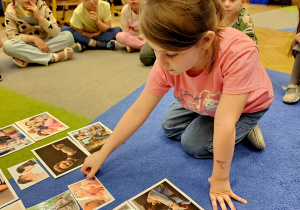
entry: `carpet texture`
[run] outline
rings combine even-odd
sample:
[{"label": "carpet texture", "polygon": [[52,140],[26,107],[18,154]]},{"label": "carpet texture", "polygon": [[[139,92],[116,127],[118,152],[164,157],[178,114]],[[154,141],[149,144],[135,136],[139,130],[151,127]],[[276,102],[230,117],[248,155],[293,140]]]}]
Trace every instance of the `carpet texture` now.
[{"label": "carpet texture", "polygon": [[289,28],[294,28],[297,26],[298,22],[298,13],[297,6],[287,6],[289,7],[284,7],[279,9],[263,12],[251,14],[255,27],[269,29],[277,30]]},{"label": "carpet texture", "polygon": [[[285,91],[281,89],[281,85],[287,85],[289,78],[288,74],[267,70],[274,86],[275,100],[270,109],[259,123],[266,142],[266,148],[262,151],[258,151],[245,142],[236,146],[234,157],[231,169],[231,186],[236,194],[248,200],[248,204],[234,203],[237,209],[255,210],[276,209],[299,209],[299,202],[298,197],[300,189],[299,172],[300,168],[299,151],[299,136],[300,104],[290,105],[284,104],[281,99]],[[158,105],[143,126],[125,143],[108,158],[96,175],[103,184],[115,198],[116,200],[102,209],[110,210],[165,178],[169,179],[172,183],[189,196],[205,209],[212,209],[208,193],[209,187],[207,180],[211,175],[213,160],[209,159],[196,159],[189,156],[182,150],[179,142],[172,141],[165,137],[160,125],[160,119],[174,99],[170,91]],[[68,189],[67,186],[86,177],[78,169],[57,179],[50,178],[22,191],[11,178],[10,182],[27,208],[50,198]],[[100,121],[108,127],[113,130],[120,118],[136,99],[142,90],[142,86],[120,102],[93,121]],[[68,124],[67,116],[59,115],[58,118]]]}]

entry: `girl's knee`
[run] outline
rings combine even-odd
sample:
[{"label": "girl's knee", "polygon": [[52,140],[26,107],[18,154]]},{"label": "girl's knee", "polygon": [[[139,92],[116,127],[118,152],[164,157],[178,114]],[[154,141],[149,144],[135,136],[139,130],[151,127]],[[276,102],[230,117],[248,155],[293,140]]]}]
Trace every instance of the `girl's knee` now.
[{"label": "girl's knee", "polygon": [[206,143],[201,142],[201,138],[200,140],[198,136],[196,140],[195,141],[195,136],[191,135],[189,135],[184,132],[181,137],[181,145],[184,151],[191,156],[195,158],[211,158],[213,157],[213,153],[209,151],[208,150],[205,146]]},{"label": "girl's knee", "polygon": [[73,34],[69,31],[62,31],[61,34],[65,37],[66,43],[67,41],[69,46],[70,46],[74,43],[74,39]]},{"label": "girl's knee", "polygon": [[13,40],[8,40],[3,43],[3,48],[4,54],[5,52],[8,56],[9,55],[16,50],[15,43],[16,45],[16,40],[11,39]]}]

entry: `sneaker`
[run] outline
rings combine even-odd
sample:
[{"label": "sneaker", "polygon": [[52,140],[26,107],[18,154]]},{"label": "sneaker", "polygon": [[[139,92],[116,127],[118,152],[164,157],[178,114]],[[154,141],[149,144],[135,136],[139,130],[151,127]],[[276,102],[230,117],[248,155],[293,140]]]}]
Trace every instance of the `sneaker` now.
[{"label": "sneaker", "polygon": [[134,48],[132,48],[128,46],[126,46],[126,49],[128,53],[130,53],[134,51]]},{"label": "sneaker", "polygon": [[265,142],[262,134],[260,129],[257,124],[249,133],[247,136],[248,141],[256,148],[261,150],[265,148]]},{"label": "sneaker", "polygon": [[297,103],[299,100],[300,99],[299,94],[300,90],[299,92],[300,87],[298,85],[294,85],[290,84],[286,87],[282,87],[286,90],[286,94],[282,97],[284,98],[282,98],[283,102],[288,103]]},{"label": "sneaker", "polygon": [[74,43],[71,47],[75,52],[82,52],[86,50],[86,47],[83,45],[77,42],[78,43]]},{"label": "sneaker", "polygon": [[111,40],[108,42],[103,42],[106,43],[106,48],[110,50],[115,50],[116,46],[116,41],[115,40]]}]

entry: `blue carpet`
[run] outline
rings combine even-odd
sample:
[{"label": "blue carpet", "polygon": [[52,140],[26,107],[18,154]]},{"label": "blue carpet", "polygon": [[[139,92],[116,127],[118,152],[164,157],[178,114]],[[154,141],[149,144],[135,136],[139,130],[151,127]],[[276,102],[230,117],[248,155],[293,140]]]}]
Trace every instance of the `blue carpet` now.
[{"label": "blue carpet", "polygon": [[296,30],[296,28],[286,28],[284,29],[277,29],[280,31],[291,32],[295,32]]},{"label": "blue carpet", "polygon": [[[285,92],[280,86],[288,84],[289,75],[271,70],[267,70],[274,86],[275,100],[270,109],[259,123],[261,129],[265,137],[266,147],[263,151],[257,151],[245,142],[236,146],[234,157],[231,169],[231,185],[234,192],[248,200],[246,205],[234,202],[237,209],[257,210],[274,209],[299,209],[300,180],[299,176],[300,166],[299,130],[300,112],[300,103],[293,105],[284,104],[281,99]],[[201,206],[205,209],[212,209],[208,193],[209,187],[207,180],[212,171],[212,159],[195,159],[186,154],[182,150],[179,142],[172,141],[165,137],[160,125],[160,119],[174,99],[170,91],[162,100],[142,127],[125,143],[110,156],[96,175],[103,184],[111,193],[115,197],[115,201],[103,208],[110,210],[165,178],[169,180]],[[77,182],[85,177],[78,169],[66,175],[55,179],[51,177],[31,187],[21,191],[11,178],[10,182],[16,192],[27,208],[68,190],[67,185]],[[108,127],[113,130],[120,118],[135,100],[142,90],[143,85],[127,97],[97,118],[94,122],[100,121]]]}]

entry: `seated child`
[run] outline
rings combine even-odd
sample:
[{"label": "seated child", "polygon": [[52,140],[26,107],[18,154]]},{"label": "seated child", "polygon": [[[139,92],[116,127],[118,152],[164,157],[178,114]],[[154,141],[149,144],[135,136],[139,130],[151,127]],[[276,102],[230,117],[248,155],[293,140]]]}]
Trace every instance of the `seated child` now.
[{"label": "seated child", "polygon": [[254,25],[251,17],[243,7],[243,4],[247,1],[245,0],[220,0],[222,4],[225,11],[225,15],[223,23],[223,25],[228,26],[230,26],[236,29],[241,31],[247,35],[257,44],[257,37],[255,36]]},{"label": "seated child", "polygon": [[72,59],[73,51],[70,47],[74,42],[74,40],[71,33],[67,32],[60,32],[60,29],[50,9],[43,0],[32,0],[28,1],[24,0],[13,0],[12,3],[7,6],[5,14],[5,19],[6,33],[9,39],[3,43],[3,51],[8,55],[12,57],[15,64],[20,67],[26,67],[30,63],[36,63],[47,66],[50,62],[51,63]]},{"label": "seated child", "polygon": [[[289,83],[287,87],[284,87],[283,85],[284,90],[286,90],[286,94],[284,95],[282,100],[286,103],[293,104],[298,102],[300,98],[299,93],[300,95],[300,88],[299,84],[300,76],[300,53],[299,55],[300,49],[300,44],[299,46],[300,40],[300,23],[299,21],[297,28],[297,32],[291,46],[291,55],[292,53],[295,59]],[[299,13],[300,15],[300,11],[298,7]]]},{"label": "seated child", "polygon": [[123,32],[118,33],[116,36],[117,41],[121,44],[126,46],[127,52],[131,53],[135,49],[139,49],[139,51],[146,42],[140,35],[139,28],[139,18],[140,4],[140,0],[128,0],[126,5],[123,8],[121,12],[121,20],[122,30]]},{"label": "seated child", "polygon": [[70,21],[72,27],[66,26],[62,27],[62,31],[69,31],[73,34],[75,41],[79,43],[79,51],[85,50],[87,48],[106,49],[115,50],[115,44],[116,34],[122,31],[120,27],[111,28],[111,14],[110,7],[109,3],[101,0],[82,0],[82,3],[77,6],[73,13],[72,17]]}]

